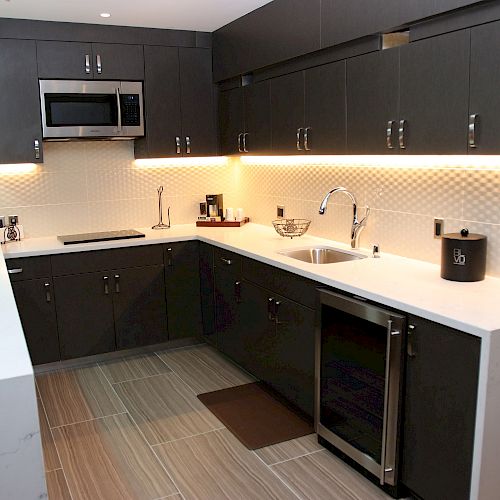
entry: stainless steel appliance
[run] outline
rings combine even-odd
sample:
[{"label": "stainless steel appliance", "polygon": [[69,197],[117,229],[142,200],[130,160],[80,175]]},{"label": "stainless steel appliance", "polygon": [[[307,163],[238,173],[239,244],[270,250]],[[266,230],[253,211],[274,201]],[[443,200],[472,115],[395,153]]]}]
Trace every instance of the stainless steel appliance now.
[{"label": "stainless steel appliance", "polygon": [[146,234],[144,234],[132,229],[125,230],[97,232],[58,236],[57,239],[65,245],[83,243],[106,241],[110,241],[122,239],[127,239],[144,238]]},{"label": "stainless steel appliance", "polygon": [[144,135],[142,82],[101,81],[49,80],[40,80],[40,95],[43,136],[45,140],[63,140],[88,138],[103,139],[130,139]]},{"label": "stainless steel appliance", "polygon": [[207,211],[208,217],[221,217],[221,221],[224,215],[223,202],[223,194],[217,194],[215,195],[206,195]]},{"label": "stainless steel appliance", "polygon": [[316,341],[316,363],[315,426],[321,442],[334,451],[346,456],[377,478],[379,483],[393,496],[397,495],[398,478],[402,380],[403,352],[406,317],[370,304],[362,299],[343,296],[327,290],[320,289]]}]

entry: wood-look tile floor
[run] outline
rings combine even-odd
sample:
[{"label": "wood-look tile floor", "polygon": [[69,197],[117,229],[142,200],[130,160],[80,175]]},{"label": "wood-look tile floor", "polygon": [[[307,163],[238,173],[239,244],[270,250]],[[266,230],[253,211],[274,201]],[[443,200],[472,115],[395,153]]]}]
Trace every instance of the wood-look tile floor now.
[{"label": "wood-look tile floor", "polygon": [[254,451],[247,450],[197,399],[197,394],[252,382],[253,378],[208,346],[199,345],[191,347],[125,358],[82,368],[47,373],[37,376],[39,412],[49,500],[119,500],[123,499],[154,500],[242,500],[247,499],[390,500],[382,491],[319,445],[315,434]]}]

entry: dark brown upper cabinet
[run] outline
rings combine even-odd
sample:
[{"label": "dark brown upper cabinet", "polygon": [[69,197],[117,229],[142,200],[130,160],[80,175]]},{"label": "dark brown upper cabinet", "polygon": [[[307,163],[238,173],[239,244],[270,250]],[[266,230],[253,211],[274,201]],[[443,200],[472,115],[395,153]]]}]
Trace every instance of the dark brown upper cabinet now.
[{"label": "dark brown upper cabinet", "polygon": [[345,100],[345,61],[338,62],[275,78],[271,80],[271,112],[272,134],[272,152],[279,154],[341,154],[345,152],[346,135],[345,130],[345,115],[346,111]]},{"label": "dark brown upper cabinet", "polygon": [[219,98],[219,129],[220,151],[222,155],[241,154],[268,154],[271,150],[271,126],[270,103],[270,82],[266,80],[258,83],[221,92]]},{"label": "dark brown upper cabinet", "polygon": [[136,141],[135,154],[137,158],[177,157],[188,156],[209,156],[217,153],[214,105],[214,89],[212,81],[211,56],[211,49],[165,47],[161,46],[144,46],[145,66],[144,92],[145,108],[145,137]]},{"label": "dark brown upper cabinet", "polygon": [[500,154],[500,139],[498,131],[500,130],[500,97],[498,90],[500,83],[500,67],[498,63],[498,48],[500,44],[500,21],[473,28],[471,32],[470,97],[469,110],[469,133],[468,137],[469,153],[474,154]]},{"label": "dark brown upper cabinet", "polygon": [[320,49],[320,0],[275,0],[217,30],[214,34],[214,81],[220,81],[260,68],[315,51]]},{"label": "dark brown upper cabinet", "polygon": [[97,43],[63,42],[55,41],[37,41],[37,55],[38,77],[44,79],[82,79],[127,80],[144,80],[144,68],[143,45],[136,45]]},{"label": "dark brown upper cabinet", "polygon": [[0,104],[1,108],[0,121],[0,163],[27,163],[43,161],[39,90],[36,69],[36,42],[31,40],[22,40],[0,39],[0,90]]}]

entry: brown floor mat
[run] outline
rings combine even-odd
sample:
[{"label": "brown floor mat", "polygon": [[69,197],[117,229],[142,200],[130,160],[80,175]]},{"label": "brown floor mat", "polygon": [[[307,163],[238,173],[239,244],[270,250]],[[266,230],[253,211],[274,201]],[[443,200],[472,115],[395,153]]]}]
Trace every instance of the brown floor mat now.
[{"label": "brown floor mat", "polygon": [[257,449],[303,436],[314,432],[313,427],[307,420],[275,398],[262,384],[258,382],[198,395],[198,397],[249,450]]}]

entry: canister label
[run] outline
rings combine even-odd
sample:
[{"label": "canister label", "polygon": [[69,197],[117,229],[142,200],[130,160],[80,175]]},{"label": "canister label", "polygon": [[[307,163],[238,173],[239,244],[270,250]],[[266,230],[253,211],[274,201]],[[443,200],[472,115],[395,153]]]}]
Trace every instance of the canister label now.
[{"label": "canister label", "polygon": [[462,250],[460,249],[455,248],[453,251],[453,264],[456,265],[465,266],[466,264],[466,255],[462,254]]}]

